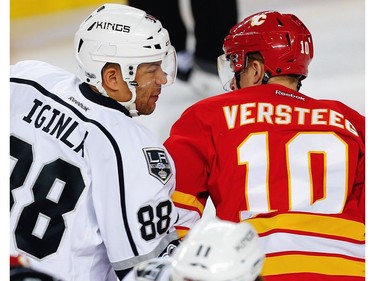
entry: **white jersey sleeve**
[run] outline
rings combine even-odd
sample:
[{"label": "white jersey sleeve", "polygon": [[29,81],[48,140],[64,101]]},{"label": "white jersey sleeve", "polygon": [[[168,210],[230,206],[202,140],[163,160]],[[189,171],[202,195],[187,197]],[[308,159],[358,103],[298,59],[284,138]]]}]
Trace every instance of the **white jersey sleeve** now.
[{"label": "white jersey sleeve", "polygon": [[172,258],[168,257],[162,258],[155,258],[141,263],[136,266],[122,281],[170,281],[170,274]]},{"label": "white jersey sleeve", "polygon": [[113,100],[92,92],[87,84],[83,84],[72,74],[42,62],[24,61],[11,67],[10,132],[11,173],[10,180],[11,201],[10,222],[11,252],[27,255],[35,268],[56,275],[64,280],[115,280],[120,279],[135,265],[144,260],[170,253],[178,242],[177,235],[173,226],[177,219],[177,211],[169,198],[175,187],[175,169],[172,159],[161,143],[144,127],[131,118],[127,110]]}]

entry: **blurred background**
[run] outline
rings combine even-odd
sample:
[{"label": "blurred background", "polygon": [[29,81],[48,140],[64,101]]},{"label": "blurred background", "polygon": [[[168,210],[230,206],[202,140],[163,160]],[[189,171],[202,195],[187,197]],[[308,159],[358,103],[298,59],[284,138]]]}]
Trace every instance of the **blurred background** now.
[{"label": "blurred background", "polygon": [[[246,16],[264,10],[274,10],[284,13],[292,13],[296,15],[306,24],[313,36],[315,52],[314,59],[310,65],[309,76],[303,83],[301,92],[316,98],[337,99],[352,107],[364,115],[365,109],[365,0],[266,0],[260,1],[238,0],[238,20],[242,20]],[[61,67],[72,72],[76,71],[73,48],[73,36],[79,25],[93,10],[106,1],[94,0],[57,0],[53,1],[41,0],[10,0],[10,63],[14,63],[20,60],[29,59],[42,60]],[[168,136],[170,127],[186,107],[204,97],[223,92],[218,77],[200,70],[195,70],[187,83],[178,79],[175,84],[165,88],[154,113],[150,116],[137,117],[136,120],[146,125],[163,141]],[[194,36],[192,31],[194,22],[188,0],[180,0],[181,14],[190,32],[188,48],[194,50]],[[158,0],[150,0],[150,5],[157,5]],[[126,3],[126,1],[113,0],[114,3]],[[218,21],[226,19],[218,16]]]}]

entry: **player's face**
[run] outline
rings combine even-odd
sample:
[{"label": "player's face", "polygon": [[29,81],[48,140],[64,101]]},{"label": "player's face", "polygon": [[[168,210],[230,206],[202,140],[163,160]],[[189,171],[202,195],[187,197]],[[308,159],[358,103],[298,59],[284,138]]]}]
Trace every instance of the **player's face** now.
[{"label": "player's face", "polygon": [[138,111],[138,114],[147,115],[151,114],[154,110],[156,106],[156,102],[161,94],[161,86],[167,83],[167,78],[161,67],[161,61],[159,62],[147,63],[139,64],[136,75],[136,80],[139,85],[136,90],[137,95],[136,102],[136,107]]},{"label": "player's face", "polygon": [[236,81],[236,79],[234,76],[230,82],[230,89],[233,90],[237,90],[238,89]]}]

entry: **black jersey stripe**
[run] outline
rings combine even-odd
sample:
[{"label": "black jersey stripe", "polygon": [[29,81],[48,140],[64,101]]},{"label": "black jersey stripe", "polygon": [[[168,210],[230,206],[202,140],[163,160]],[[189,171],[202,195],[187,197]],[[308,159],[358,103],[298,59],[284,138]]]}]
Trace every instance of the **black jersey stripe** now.
[{"label": "black jersey stripe", "polygon": [[56,95],[50,92],[38,83],[32,80],[17,78],[10,78],[10,82],[21,84],[25,84],[34,87],[39,92],[45,96],[50,98],[60,104],[69,109],[79,118],[84,122],[90,123],[98,127],[108,139],[111,143],[115,153],[116,157],[117,164],[118,170],[118,176],[121,200],[122,216],[124,225],[127,235],[130,244],[133,252],[134,256],[138,256],[139,254],[135,243],[134,242],[127,219],[127,216],[125,200],[125,189],[124,174],[121,154],[118,145],[116,141],[112,136],[98,121],[88,118],[71,105],[67,103],[61,99]]}]

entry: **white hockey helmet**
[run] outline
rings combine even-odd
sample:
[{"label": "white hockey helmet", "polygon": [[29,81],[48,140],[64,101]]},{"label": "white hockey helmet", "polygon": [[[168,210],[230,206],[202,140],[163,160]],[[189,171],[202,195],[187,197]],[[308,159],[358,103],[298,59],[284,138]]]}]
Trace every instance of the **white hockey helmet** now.
[{"label": "white hockey helmet", "polygon": [[246,222],[237,223],[221,220],[217,218],[212,218],[198,222],[172,254],[173,258],[171,270],[172,281],[183,281],[187,280],[194,281],[254,281],[260,274],[263,267],[264,259],[264,255],[260,245],[259,238],[256,231],[253,226]]},{"label": "white hockey helmet", "polygon": [[101,73],[103,68],[106,63],[116,63],[120,65],[124,81],[127,83],[133,95],[130,101],[122,104],[129,109],[129,105],[134,103],[135,99],[135,88],[143,85],[138,85],[135,79],[138,64],[161,61],[161,66],[166,76],[168,82],[162,86],[171,85],[175,80],[177,67],[175,50],[170,41],[169,35],[167,30],[163,28],[159,20],[139,9],[130,6],[119,4],[104,4],[89,15],[81,24],[74,38],[75,55],[79,68],[79,76],[81,80],[96,87],[102,94],[106,95],[102,85],[102,78]]}]

